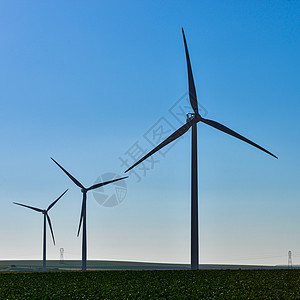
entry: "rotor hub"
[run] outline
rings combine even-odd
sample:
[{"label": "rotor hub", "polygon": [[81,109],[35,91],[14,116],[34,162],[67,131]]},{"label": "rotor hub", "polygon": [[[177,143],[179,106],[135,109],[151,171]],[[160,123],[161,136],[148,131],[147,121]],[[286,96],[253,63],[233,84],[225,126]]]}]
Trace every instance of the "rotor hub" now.
[{"label": "rotor hub", "polygon": [[189,122],[195,118],[195,113],[187,113],[186,116],[186,122]]}]

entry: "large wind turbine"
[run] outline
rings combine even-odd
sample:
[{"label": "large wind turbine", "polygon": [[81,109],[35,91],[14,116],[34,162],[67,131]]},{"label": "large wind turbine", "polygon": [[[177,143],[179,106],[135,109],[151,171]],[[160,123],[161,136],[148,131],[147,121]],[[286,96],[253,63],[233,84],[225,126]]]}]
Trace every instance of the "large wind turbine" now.
[{"label": "large wind turbine", "polygon": [[198,269],[199,265],[198,218],[198,181],[197,174],[198,176],[197,165],[197,123],[202,122],[241,140],[259,149],[276,158],[278,158],[270,152],[253,142],[223,125],[217,122],[201,117],[198,110],[198,105],[196,91],[192,71],[186,39],[183,28],[182,29],[185,50],[188,76],[189,96],[190,103],[193,109],[194,113],[188,114],[186,123],[167,138],[147,154],[125,171],[125,173],[133,168],[162,148],[178,138],[188,131],[192,126],[192,137],[191,144],[192,148],[191,155],[191,269]]},{"label": "large wind turbine", "polygon": [[79,236],[80,229],[81,227],[81,223],[83,223],[82,245],[82,270],[86,270],[87,252],[87,245],[86,224],[86,208],[87,192],[108,184],[127,178],[128,178],[128,176],[108,181],[96,184],[93,185],[88,188],[86,188],[75,178],[67,171],[57,162],[51,157],[52,160],[76,185],[81,188],[81,191],[83,195],[81,214],[78,231],[77,236]]},{"label": "large wind turbine", "polygon": [[55,241],[53,231],[51,222],[48,212],[58,201],[68,190],[68,188],[64,193],[59,196],[55,201],[50,204],[46,210],[45,210],[30,206],[14,202],[13,203],[17,205],[18,205],[40,212],[44,215],[43,236],[43,271],[47,270],[46,269],[46,222],[48,221],[48,223],[52,236],[54,245],[55,245]]}]

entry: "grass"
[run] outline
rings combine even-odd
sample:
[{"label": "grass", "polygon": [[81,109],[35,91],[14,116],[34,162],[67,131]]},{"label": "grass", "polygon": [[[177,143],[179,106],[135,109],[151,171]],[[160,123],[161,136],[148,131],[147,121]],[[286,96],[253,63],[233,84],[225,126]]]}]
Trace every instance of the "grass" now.
[{"label": "grass", "polygon": [[[87,261],[87,270],[125,270],[158,269],[188,269],[191,267],[186,264],[177,264],[155,263],[138,262],[126,261],[114,261],[91,260]],[[38,260],[14,260],[10,261],[8,260],[6,261],[0,261],[0,271],[38,271],[42,270],[42,261]],[[81,270],[82,263],[81,260],[65,260],[63,264],[56,260],[47,260],[47,270]]]},{"label": "grass", "polygon": [[[87,260],[87,269],[90,270],[151,270],[155,269],[164,270],[190,270],[190,264],[181,264],[161,263],[145,262],[123,261],[116,261],[94,260]],[[0,261],[0,271],[38,271],[42,270],[42,261],[38,260],[6,260],[4,261]],[[62,265],[58,260],[47,260],[47,270],[81,270],[81,260],[65,260]],[[275,269],[279,267],[273,266],[266,266],[244,265],[225,265],[201,264],[200,266],[201,270],[222,269]],[[279,268],[285,268],[284,266]]]},{"label": "grass", "polygon": [[140,298],[198,299],[300,299],[300,270],[292,269],[272,270],[203,270],[197,271],[179,270],[125,271],[82,271],[54,272],[0,272],[0,299],[103,299],[135,299]]}]

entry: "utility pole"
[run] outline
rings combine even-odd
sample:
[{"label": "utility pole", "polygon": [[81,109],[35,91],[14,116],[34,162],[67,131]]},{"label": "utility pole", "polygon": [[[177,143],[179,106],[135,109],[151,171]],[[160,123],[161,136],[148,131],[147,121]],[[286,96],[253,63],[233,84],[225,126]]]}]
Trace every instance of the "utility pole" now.
[{"label": "utility pole", "polygon": [[288,251],[288,268],[292,268],[292,252],[290,251]]},{"label": "utility pole", "polygon": [[60,264],[64,264],[64,248],[60,248]]}]

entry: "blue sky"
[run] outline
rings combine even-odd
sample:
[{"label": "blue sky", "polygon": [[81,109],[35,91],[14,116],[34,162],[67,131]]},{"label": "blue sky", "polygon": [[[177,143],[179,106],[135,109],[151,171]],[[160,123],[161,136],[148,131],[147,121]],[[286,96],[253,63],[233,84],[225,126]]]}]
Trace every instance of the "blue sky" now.
[{"label": "blue sky", "polygon": [[[120,158],[131,161],[128,152],[137,142],[145,151],[153,148],[145,136],[151,137],[151,127],[166,121],[170,130],[181,125],[170,111],[187,92],[187,74],[181,27],[185,29],[199,102],[207,112],[206,117],[220,122],[253,140],[278,156],[277,160],[250,146],[203,124],[198,125],[200,229],[200,263],[281,264],[287,262],[287,251],[292,250],[294,263],[300,263],[299,148],[300,74],[300,5],[298,1],[222,1],[167,1],[163,2],[129,1],[51,1],[46,2],[26,1],[1,1],[0,6],[0,71],[1,189],[0,231],[1,238],[0,259],[40,259],[42,255],[42,216],[12,204],[13,201],[45,208],[67,188],[71,189],[50,212],[57,244],[52,246],[48,230],[48,259],[59,259],[59,247],[65,248],[65,259],[81,259],[81,239],[76,237],[81,204],[81,192],[50,160],[51,155],[84,184],[91,185],[104,173],[111,172],[122,175],[126,167],[122,166]],[[164,155],[156,154],[154,158],[159,161],[147,172],[137,169],[141,181],[133,174],[127,179],[127,196],[120,205],[111,208],[100,206],[91,193],[88,200],[88,259],[156,261],[161,262],[190,262],[190,132]]]}]

